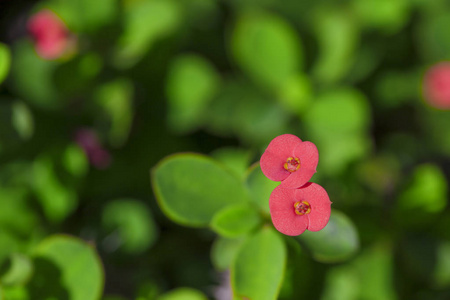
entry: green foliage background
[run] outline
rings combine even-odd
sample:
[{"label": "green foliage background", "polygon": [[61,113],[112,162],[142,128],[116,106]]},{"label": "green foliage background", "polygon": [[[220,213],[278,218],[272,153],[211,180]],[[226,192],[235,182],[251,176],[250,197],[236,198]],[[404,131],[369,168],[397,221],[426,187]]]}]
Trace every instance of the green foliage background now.
[{"label": "green foliage background", "polygon": [[[432,108],[422,97],[422,76],[431,65],[450,59],[450,2],[443,0],[95,0],[0,1],[0,300],[102,300],[301,299],[343,300],[450,299],[450,212],[448,206],[450,173],[450,112]],[[326,189],[333,203],[331,220],[324,230],[291,237],[280,235],[271,224],[267,198],[277,185],[264,177],[257,163],[266,146],[275,136],[289,132],[316,144],[321,157],[314,180]],[[34,42],[27,30],[27,19],[44,8],[56,12],[76,39],[76,50],[55,60],[43,60],[35,51]],[[93,166],[74,136],[85,127],[98,135],[101,145],[112,157],[105,168]]]}]

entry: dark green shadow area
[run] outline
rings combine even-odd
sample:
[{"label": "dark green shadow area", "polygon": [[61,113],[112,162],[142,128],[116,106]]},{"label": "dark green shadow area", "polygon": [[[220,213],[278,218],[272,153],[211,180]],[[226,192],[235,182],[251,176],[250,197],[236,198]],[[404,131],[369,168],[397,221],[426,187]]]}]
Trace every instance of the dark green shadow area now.
[{"label": "dark green shadow area", "polygon": [[64,285],[62,281],[62,274],[60,269],[53,263],[49,260],[43,258],[38,257],[34,261],[35,270],[34,275],[28,285],[28,291],[31,299],[48,300],[70,300],[69,294],[67,289]]}]

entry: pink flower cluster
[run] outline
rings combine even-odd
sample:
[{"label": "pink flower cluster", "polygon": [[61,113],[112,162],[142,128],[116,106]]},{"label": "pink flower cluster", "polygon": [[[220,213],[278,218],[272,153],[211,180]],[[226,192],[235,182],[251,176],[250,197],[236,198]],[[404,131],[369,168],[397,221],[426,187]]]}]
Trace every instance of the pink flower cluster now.
[{"label": "pink flower cluster", "polygon": [[73,44],[73,38],[63,21],[52,11],[46,9],[38,12],[29,19],[27,26],[29,31],[35,42],[35,47],[36,51],[40,57],[50,60],[59,58],[66,53]]},{"label": "pink flower cluster", "polygon": [[292,236],[300,235],[307,229],[311,231],[318,231],[324,228],[328,223],[331,211],[331,203],[327,193],[324,188],[317,184],[308,182],[316,172],[319,157],[317,147],[311,142],[303,141],[299,138],[290,134],[284,134],[273,139],[263,154],[260,161],[261,169],[265,176],[274,181],[281,181],[281,184],[272,192],[269,200],[269,204],[272,221],[276,229],[281,233]]},{"label": "pink flower cluster", "polygon": [[77,131],[75,138],[76,142],[84,151],[89,160],[92,165],[99,169],[103,169],[108,167],[111,161],[111,157],[109,153],[103,148],[95,131],[88,129],[81,129]]},{"label": "pink flower cluster", "polygon": [[423,83],[423,92],[425,100],[432,106],[438,109],[443,110],[450,110],[450,62],[446,61],[437,64],[433,66],[426,72]]}]

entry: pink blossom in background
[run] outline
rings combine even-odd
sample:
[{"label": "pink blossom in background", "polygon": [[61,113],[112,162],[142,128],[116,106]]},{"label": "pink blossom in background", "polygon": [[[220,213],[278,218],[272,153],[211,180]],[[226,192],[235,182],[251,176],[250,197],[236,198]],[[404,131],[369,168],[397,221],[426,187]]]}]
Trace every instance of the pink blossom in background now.
[{"label": "pink blossom in background", "polygon": [[423,91],[425,100],[432,106],[438,109],[446,110],[450,110],[450,62],[441,62],[431,67],[426,73],[424,78],[423,87]]},{"label": "pink blossom in background", "polygon": [[312,142],[304,142],[299,138],[291,134],[284,134],[277,137],[272,140],[263,154],[260,161],[260,167],[265,176],[274,181],[281,181],[281,186],[285,188],[297,188],[307,183],[315,173],[319,158],[317,147]]},{"label": "pink blossom in background", "polygon": [[214,296],[214,299],[219,300],[232,300],[233,296],[232,292],[230,275],[230,271],[227,270],[219,274],[220,284],[219,286],[215,287],[213,292]]},{"label": "pink blossom in background", "polygon": [[313,183],[308,183],[297,189],[285,189],[281,185],[274,189],[270,196],[269,203],[270,213],[274,227],[280,232],[286,235],[293,236],[300,235],[307,229],[311,231],[318,231],[324,228],[327,224],[329,220],[331,212],[331,202],[327,193],[324,188],[317,184]]},{"label": "pink blossom in background", "polygon": [[67,52],[67,50],[73,46],[73,38],[63,21],[53,12],[47,9],[44,9],[31,16],[27,25],[28,29],[35,42],[35,48],[39,56],[47,60],[57,59]]},{"label": "pink blossom in background", "polygon": [[94,131],[87,129],[81,129],[77,131],[75,139],[78,145],[83,149],[91,164],[96,167],[102,169],[108,167],[110,163],[111,159],[110,155],[102,146],[99,140],[97,135]]}]

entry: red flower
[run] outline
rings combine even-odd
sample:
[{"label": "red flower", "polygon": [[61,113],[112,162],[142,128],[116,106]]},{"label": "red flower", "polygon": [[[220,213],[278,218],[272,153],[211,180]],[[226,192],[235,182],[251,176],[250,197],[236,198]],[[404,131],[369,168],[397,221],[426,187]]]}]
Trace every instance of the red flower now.
[{"label": "red flower", "polygon": [[450,62],[442,62],[435,65],[430,68],[425,75],[423,85],[423,91],[425,100],[432,106],[439,109],[446,110],[450,109]]},{"label": "red flower", "polygon": [[280,186],[274,189],[270,196],[269,203],[272,221],[276,229],[283,234],[293,236],[300,235],[307,229],[311,231],[318,231],[324,228],[327,224],[329,220],[331,211],[331,203],[327,193],[324,188],[317,184],[313,183],[308,183],[297,189],[286,189]]},{"label": "red flower", "polygon": [[68,30],[63,22],[56,14],[49,10],[41,10],[30,18],[27,25],[30,33],[35,41],[35,47],[37,52],[42,58],[51,60],[58,58],[64,54],[73,44],[73,40]]},{"label": "red flower", "polygon": [[111,161],[111,156],[102,146],[95,131],[87,129],[81,129],[77,131],[75,139],[78,145],[83,149],[91,164],[95,166],[96,168],[103,169],[108,167]]},{"label": "red flower", "polygon": [[318,151],[315,145],[310,142],[303,142],[296,136],[289,134],[284,134],[272,140],[263,154],[260,161],[261,169],[265,176],[274,181],[282,181],[280,185],[285,188],[297,188],[307,183],[315,173],[318,162]]}]

